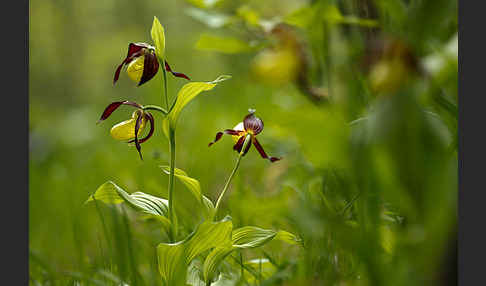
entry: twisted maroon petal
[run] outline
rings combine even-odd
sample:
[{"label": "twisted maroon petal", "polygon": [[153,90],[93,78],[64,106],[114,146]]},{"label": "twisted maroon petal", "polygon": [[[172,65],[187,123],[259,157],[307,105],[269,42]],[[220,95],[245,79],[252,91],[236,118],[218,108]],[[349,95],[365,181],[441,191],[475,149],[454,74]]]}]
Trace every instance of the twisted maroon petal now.
[{"label": "twisted maroon petal", "polygon": [[239,136],[245,132],[243,131],[234,130],[230,129],[227,129],[222,132],[218,132],[216,135],[215,140],[209,143],[208,146],[208,147],[212,145],[221,139],[222,135],[224,134],[235,135]]},{"label": "twisted maroon petal", "polygon": [[[140,144],[145,142],[146,141],[153,135],[154,131],[154,119],[151,113],[146,112],[145,115],[148,119],[150,123],[150,128],[149,132],[146,137],[143,138],[138,140],[138,141]],[[134,138],[127,143],[131,143],[135,142]]]},{"label": "twisted maroon petal", "polygon": [[114,84],[118,81],[122,66],[125,64],[125,60],[117,67],[114,77],[113,84]]},{"label": "twisted maroon petal", "polygon": [[120,101],[116,102],[113,102],[106,107],[97,123],[98,123],[108,118],[116,109],[122,105],[129,105],[138,108],[142,108],[142,106],[134,102],[128,101]]},{"label": "twisted maroon petal", "polygon": [[258,151],[260,153],[261,157],[265,159],[269,159],[271,162],[275,162],[276,161],[281,160],[281,158],[272,157],[268,157],[268,156],[265,152],[263,148],[258,141],[255,136],[252,136],[252,141],[255,146],[255,147]]},{"label": "twisted maroon petal", "polygon": [[144,60],[144,67],[142,76],[138,85],[139,86],[153,78],[158,71],[159,67],[159,64],[155,53],[150,53],[146,54]]},{"label": "twisted maroon petal", "polygon": [[185,78],[185,79],[190,80],[190,78],[186,75],[185,74],[172,71],[167,61],[163,61],[165,62],[165,67],[166,71],[170,72],[171,73],[176,77]]},{"label": "twisted maroon petal", "polygon": [[143,116],[142,112],[140,112],[139,114],[138,112],[137,120],[135,126],[135,138],[134,140],[136,148],[140,156],[140,157],[142,161],[143,159],[141,152],[141,148],[140,143],[138,139],[138,131],[139,131]]},{"label": "twisted maroon petal", "polygon": [[264,127],[263,121],[252,113],[250,113],[243,119],[244,127],[245,131],[250,131],[255,135],[259,134],[263,129]]},{"label": "twisted maroon petal", "polygon": [[[233,147],[233,149],[239,153],[241,152],[242,147],[243,147],[246,136],[241,136],[237,142]],[[243,153],[243,157],[248,152],[252,144],[250,141]]]},{"label": "twisted maroon petal", "polygon": [[213,141],[208,144],[208,148],[209,147],[218,141],[219,141],[223,134],[223,132],[217,132],[216,136],[214,140],[215,141]]}]

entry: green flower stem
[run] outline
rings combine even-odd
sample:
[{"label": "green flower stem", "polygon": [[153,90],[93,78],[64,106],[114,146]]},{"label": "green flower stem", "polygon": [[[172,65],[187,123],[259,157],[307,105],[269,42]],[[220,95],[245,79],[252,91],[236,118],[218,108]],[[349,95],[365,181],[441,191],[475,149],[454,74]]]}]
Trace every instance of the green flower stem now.
[{"label": "green flower stem", "polygon": [[171,127],[169,131],[170,159],[170,166],[169,181],[168,185],[169,195],[168,199],[169,203],[169,218],[171,225],[171,229],[169,237],[171,241],[169,242],[174,242],[177,235],[177,220],[174,208],[174,200],[173,195],[174,183],[175,161],[176,144],[175,141],[175,131]]},{"label": "green flower stem", "polygon": [[246,137],[241,150],[237,159],[237,161],[234,168],[227,181],[216,203],[215,208],[214,218],[216,218],[219,206],[224,195],[227,190],[229,185],[237,170],[239,166],[242,157],[247,146],[250,142],[251,136],[249,133]]},{"label": "green flower stem", "polygon": [[168,91],[167,78],[167,74],[164,65],[164,60],[160,60],[162,61],[159,61],[161,66],[162,66],[163,74],[164,84],[165,98],[166,104],[166,108],[169,109]]},{"label": "green flower stem", "polygon": [[143,110],[153,110],[158,111],[164,114],[165,115],[169,114],[168,113],[166,110],[159,106],[155,105],[145,105],[144,107],[143,105]]}]

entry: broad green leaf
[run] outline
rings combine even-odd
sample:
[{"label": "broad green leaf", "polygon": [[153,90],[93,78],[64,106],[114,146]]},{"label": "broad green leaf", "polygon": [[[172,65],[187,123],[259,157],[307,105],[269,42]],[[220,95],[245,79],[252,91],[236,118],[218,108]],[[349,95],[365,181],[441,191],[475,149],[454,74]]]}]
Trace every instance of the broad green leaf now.
[{"label": "broad green leaf", "polygon": [[162,130],[167,139],[170,139],[170,120],[166,117],[165,117],[162,122]]},{"label": "broad green leaf", "polygon": [[154,17],[153,24],[151,30],[151,36],[156,48],[156,54],[160,61],[164,58],[165,48],[165,35],[163,26],[160,23],[157,17],[155,15]]},{"label": "broad green leaf", "polygon": [[226,218],[221,221],[217,222],[206,221],[199,225],[197,229],[182,241],[172,244],[160,243],[157,247],[157,254],[159,267],[159,271],[166,286],[167,285],[185,285],[185,279],[188,267],[192,260],[202,253],[220,245],[231,244],[232,221]]},{"label": "broad green leaf", "polygon": [[98,200],[108,204],[119,204],[124,202],[134,209],[143,213],[159,216],[167,216],[168,212],[168,201],[142,192],[137,192],[130,194],[125,191],[110,180],[99,187],[95,192],[85,203],[92,202],[90,201]]},{"label": "broad green leaf", "polygon": [[[209,219],[213,217],[215,209],[213,204],[211,200],[202,194],[202,193],[199,181],[195,179],[190,177],[181,169],[175,168],[174,175],[177,178],[190,190],[193,195],[201,204],[203,206],[205,218]],[[165,174],[170,174],[170,166],[160,166]]]},{"label": "broad green leaf", "polygon": [[222,262],[233,250],[240,249],[260,247],[274,239],[277,239],[290,244],[300,244],[300,240],[292,234],[288,232],[280,230],[281,231],[268,230],[252,226],[245,226],[232,231],[232,245],[221,245],[211,251],[204,261],[203,272],[204,278],[206,282],[212,281],[215,277],[218,267]]},{"label": "broad green leaf", "polygon": [[164,285],[171,286],[185,285],[185,274],[187,270],[187,266],[185,263],[185,249],[184,242],[183,241],[173,244],[168,244],[162,243],[157,246],[157,250],[158,266]]},{"label": "broad green leaf", "polygon": [[233,230],[232,237],[233,247],[238,248],[252,248],[259,247],[274,239],[280,240],[286,243],[291,244],[301,244],[301,240],[294,235],[286,231],[281,230],[277,231],[264,229],[252,226],[247,226]]},{"label": "broad green leaf", "polygon": [[257,227],[249,226],[244,227],[233,230],[232,237],[233,247],[240,248],[252,248],[261,246],[273,239],[277,235],[277,231],[262,229]]},{"label": "broad green leaf", "polygon": [[254,47],[248,43],[233,37],[221,37],[213,35],[206,34],[202,34],[199,39],[195,46],[195,48],[199,50],[212,51],[229,54],[234,54],[248,52],[253,51]]},{"label": "broad green leaf", "polygon": [[203,267],[203,275],[205,281],[213,281],[217,273],[217,269],[220,264],[235,248],[230,245],[228,246],[222,246],[214,248],[208,255],[205,260]]},{"label": "broad green leaf", "polygon": [[[192,193],[198,200],[201,200],[202,195],[201,193],[201,189],[199,181],[195,179],[188,176],[186,172],[180,169],[176,168],[174,168],[174,176],[178,178]],[[170,166],[159,166],[162,168],[163,172],[169,175],[170,173]]]},{"label": "broad green leaf", "polygon": [[291,244],[303,245],[302,239],[301,239],[297,237],[293,234],[289,232],[281,230],[279,230],[274,238],[274,239],[282,241],[286,243]]},{"label": "broad green leaf", "polygon": [[201,253],[218,246],[228,244],[230,243],[232,228],[232,221],[226,218],[219,222],[204,221],[199,227],[196,232],[186,244],[186,254],[187,262],[189,262]]},{"label": "broad green leaf", "polygon": [[210,90],[216,86],[220,82],[232,77],[227,75],[222,75],[215,80],[211,82],[191,82],[184,85],[178,93],[175,104],[169,113],[167,117],[168,122],[163,124],[167,124],[169,125],[164,127],[166,135],[169,135],[170,129],[174,130],[179,116],[184,107],[198,95],[202,92]]},{"label": "broad green leaf", "polygon": [[140,218],[145,221],[153,221],[159,223],[167,233],[170,231],[170,225],[171,225],[170,221],[167,217],[163,216],[150,214],[147,214],[140,217]]}]

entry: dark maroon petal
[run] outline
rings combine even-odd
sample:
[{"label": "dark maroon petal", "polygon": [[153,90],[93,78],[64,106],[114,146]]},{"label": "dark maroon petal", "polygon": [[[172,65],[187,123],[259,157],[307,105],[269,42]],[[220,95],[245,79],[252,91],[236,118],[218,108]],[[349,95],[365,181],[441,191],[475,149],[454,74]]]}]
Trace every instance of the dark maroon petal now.
[{"label": "dark maroon petal", "polygon": [[237,142],[233,147],[233,149],[239,153],[241,151],[245,138],[244,136],[243,136],[239,138]]},{"label": "dark maroon petal", "polygon": [[[146,137],[143,138],[138,140],[138,141],[140,144],[145,142],[146,141],[153,135],[154,131],[154,119],[151,113],[146,112],[145,115],[148,119],[150,123],[150,128],[149,132]],[[133,139],[134,140],[131,140],[127,143],[132,143],[136,141]]]},{"label": "dark maroon petal", "polygon": [[215,139],[213,139],[215,140],[211,142],[208,144],[208,148],[209,147],[218,141],[219,141],[223,134],[223,132],[218,132],[216,135]]},{"label": "dark maroon petal", "polygon": [[245,131],[250,132],[251,132],[255,135],[259,134],[263,129],[264,125],[262,120],[254,115],[255,114],[251,113],[244,118],[243,122]]},{"label": "dark maroon petal", "polygon": [[155,53],[150,53],[146,54],[144,60],[144,67],[142,76],[138,85],[139,86],[153,78],[157,72],[159,68],[159,64]]},{"label": "dark maroon petal", "polygon": [[142,108],[142,106],[134,102],[128,101],[121,101],[117,102],[113,102],[106,107],[97,123],[98,123],[108,118],[116,109],[122,105],[129,105],[138,108]]},{"label": "dark maroon petal", "polygon": [[190,80],[190,78],[186,75],[185,74],[172,71],[172,70],[169,65],[167,61],[163,61],[165,62],[165,67],[166,71],[170,72],[171,73],[176,77],[184,78],[188,80]]},{"label": "dark maroon petal", "polygon": [[149,48],[149,45],[145,43],[130,43],[126,59],[125,58],[125,63],[128,63],[127,60],[134,57],[139,55],[143,48]]},{"label": "dark maroon petal", "polygon": [[118,67],[116,70],[114,77],[113,84],[115,84],[119,78],[119,77],[121,70],[122,66],[126,63],[125,62],[124,60]]},{"label": "dark maroon petal", "polygon": [[142,108],[142,106],[134,102],[128,101],[120,101],[118,102],[114,102],[110,104],[106,107],[97,123],[98,123],[104,120],[110,116],[117,108],[123,104],[124,105],[129,105],[138,108]]},{"label": "dark maroon petal", "polygon": [[216,135],[215,140],[209,143],[208,146],[208,147],[220,140],[223,134],[236,135],[238,136],[245,132],[244,131],[240,131],[236,130],[227,129],[222,132],[218,132]]},{"label": "dark maroon petal", "polygon": [[272,162],[274,162],[280,160],[281,158],[272,157],[268,157],[268,156],[265,152],[263,148],[258,141],[255,136],[252,136],[252,141],[256,148],[260,154],[262,158],[267,159],[268,159]]},{"label": "dark maroon petal", "polygon": [[[243,147],[246,136],[241,136],[237,142],[233,147],[233,149],[239,153],[241,152],[242,147]],[[251,145],[251,141],[247,144],[246,148],[243,153],[243,156],[248,152],[252,144]]]},{"label": "dark maroon petal", "polygon": [[247,146],[243,154],[243,156],[246,155],[246,154],[249,150],[252,144],[251,140],[247,145]]},{"label": "dark maroon petal", "polygon": [[119,106],[121,106],[123,102],[121,101],[119,102],[114,102],[110,104],[106,107],[97,123],[98,123],[104,120],[110,116],[112,112],[116,110]]},{"label": "dark maroon petal", "polygon": [[146,46],[142,43],[133,44],[135,43],[130,43],[129,45],[128,52],[126,57],[123,61],[117,68],[114,77],[113,84],[115,84],[119,78],[120,73],[122,68],[124,64],[128,64],[134,57],[142,55],[141,54],[142,49]]},{"label": "dark maroon petal", "polygon": [[134,140],[136,148],[140,156],[140,157],[142,161],[143,159],[141,152],[141,148],[140,143],[138,139],[138,131],[139,131],[143,116],[142,112],[139,112],[138,115],[137,120],[135,126],[135,138]]}]

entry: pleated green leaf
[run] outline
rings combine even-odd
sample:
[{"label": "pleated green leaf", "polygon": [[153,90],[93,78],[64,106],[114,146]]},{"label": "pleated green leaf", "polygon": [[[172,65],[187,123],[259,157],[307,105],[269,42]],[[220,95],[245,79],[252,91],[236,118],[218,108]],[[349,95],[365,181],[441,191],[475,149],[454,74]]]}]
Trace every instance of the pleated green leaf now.
[{"label": "pleated green leaf", "polygon": [[218,246],[231,244],[231,239],[232,223],[230,219],[226,218],[221,221],[217,222],[206,221],[199,225],[197,229],[182,241],[172,244],[160,243],[157,247],[157,254],[160,274],[165,285],[186,285],[185,279],[188,267],[192,260],[202,253]]},{"label": "pleated green leaf", "polygon": [[[176,168],[174,168],[174,176],[178,178],[192,193],[198,200],[200,200],[202,195],[201,193],[201,189],[199,181],[195,179],[188,176],[186,172],[180,169]],[[169,175],[170,173],[170,166],[159,166],[162,168],[163,172]]]},{"label": "pleated green leaf", "polygon": [[187,266],[185,263],[185,246],[183,241],[177,243],[173,244],[168,244],[162,243],[157,246],[157,255],[159,271],[161,275],[163,283],[167,286],[173,286],[186,285],[185,276],[187,270]]},{"label": "pleated green leaf", "polygon": [[129,194],[110,180],[99,187],[95,192],[85,203],[97,200],[101,201],[107,204],[116,204],[125,203],[136,210],[148,214],[167,217],[168,211],[168,201],[142,192],[137,192]]},{"label": "pleated green leaf", "polygon": [[156,48],[156,54],[160,61],[164,58],[165,48],[165,35],[163,26],[160,23],[157,17],[154,16],[153,24],[151,30],[151,36]]},{"label": "pleated green leaf", "polygon": [[300,245],[303,246],[302,241],[301,239],[297,237],[293,234],[289,232],[281,230],[279,230],[274,238],[274,239],[282,241],[287,243],[290,244]]},{"label": "pleated green leaf", "polygon": [[170,230],[170,225],[171,225],[170,221],[167,217],[163,216],[150,214],[147,214],[142,216],[141,215],[140,219],[146,221],[150,221],[155,222],[161,225],[162,227],[166,232],[167,234]]},{"label": "pleated green leaf", "polygon": [[294,235],[288,232],[282,230],[278,231],[264,229],[252,226],[245,226],[232,231],[232,236],[231,245],[223,245],[213,249],[204,261],[203,272],[204,278],[207,283],[213,281],[216,276],[218,268],[222,262],[233,250],[259,247],[275,239],[277,239],[290,244],[300,244],[300,240]]},{"label": "pleated green leaf", "polygon": [[[174,172],[174,176],[180,180],[191,192],[194,197],[200,202],[203,209],[204,214],[205,218],[209,219],[213,217],[215,209],[213,204],[211,200],[202,194],[202,193],[199,181],[195,179],[188,176],[186,172],[180,169],[175,168]],[[165,174],[170,174],[170,166],[160,166]]]},{"label": "pleated green leaf", "polygon": [[217,269],[220,264],[235,248],[230,245],[224,246],[214,248],[208,255],[205,260],[203,267],[203,272],[204,280],[213,282],[217,273]]},{"label": "pleated green leaf", "polygon": [[[215,80],[211,82],[191,82],[184,85],[178,93],[175,104],[170,111],[167,117],[168,123],[169,125],[163,129],[169,129],[169,128],[174,130],[179,116],[184,107],[198,95],[201,93],[201,92],[211,90],[219,83],[232,77],[228,75],[222,75]],[[165,130],[166,135],[170,135],[169,134],[168,130]]]},{"label": "pleated green leaf", "polygon": [[270,241],[277,235],[277,232],[272,230],[268,230],[256,227],[250,226],[246,226],[241,228],[235,229],[232,233],[233,247],[240,248],[252,248],[261,246]]}]

